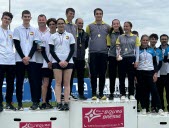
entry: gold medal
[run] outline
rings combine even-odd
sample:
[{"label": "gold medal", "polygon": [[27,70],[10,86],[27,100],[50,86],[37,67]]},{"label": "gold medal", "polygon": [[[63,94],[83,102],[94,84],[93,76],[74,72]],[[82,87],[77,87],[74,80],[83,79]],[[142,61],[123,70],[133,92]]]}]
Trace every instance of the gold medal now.
[{"label": "gold medal", "polygon": [[128,50],[126,47],[125,49],[126,53]]},{"label": "gold medal", "polygon": [[98,33],[98,37],[101,37],[100,33],[99,35]]}]

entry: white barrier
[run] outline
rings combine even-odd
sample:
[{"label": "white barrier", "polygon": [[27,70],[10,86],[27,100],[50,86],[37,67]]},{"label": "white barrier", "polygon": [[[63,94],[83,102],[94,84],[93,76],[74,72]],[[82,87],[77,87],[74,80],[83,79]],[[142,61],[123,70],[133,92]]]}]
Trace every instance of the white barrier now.
[{"label": "white barrier", "polygon": [[119,98],[112,101],[108,101],[110,100],[104,101],[98,101],[100,100],[95,101],[91,101],[91,100],[80,102],[82,101],[72,101],[70,104],[70,128],[117,128],[115,127],[122,128],[137,128],[137,105],[136,101],[132,101],[126,100],[126,102],[120,102]]}]

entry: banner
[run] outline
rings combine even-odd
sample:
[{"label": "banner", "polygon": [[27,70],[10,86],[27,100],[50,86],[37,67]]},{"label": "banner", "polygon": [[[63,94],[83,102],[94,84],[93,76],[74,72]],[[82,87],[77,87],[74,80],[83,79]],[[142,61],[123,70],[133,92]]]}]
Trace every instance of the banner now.
[{"label": "banner", "polygon": [[82,119],[83,123],[82,124],[82,128],[111,128],[124,127],[124,107],[91,107],[89,108],[82,108]]}]

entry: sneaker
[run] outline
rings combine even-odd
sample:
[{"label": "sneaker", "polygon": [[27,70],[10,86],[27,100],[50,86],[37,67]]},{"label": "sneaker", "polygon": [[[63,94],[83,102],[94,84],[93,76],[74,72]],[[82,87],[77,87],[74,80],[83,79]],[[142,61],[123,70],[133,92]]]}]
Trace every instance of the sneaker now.
[{"label": "sneaker", "polygon": [[65,95],[61,94],[61,101],[64,101],[64,96]]},{"label": "sneaker", "polygon": [[140,112],[140,110],[141,109],[137,108],[137,112]]},{"label": "sneaker", "polygon": [[87,100],[87,98],[83,95],[79,95],[79,99],[82,100]]},{"label": "sneaker", "polygon": [[57,109],[59,109],[59,111],[62,107],[62,103],[57,103],[57,107],[56,105]]},{"label": "sneaker", "polygon": [[23,103],[18,103],[18,106],[17,110],[22,111],[24,110],[22,104]]},{"label": "sneaker", "polygon": [[92,100],[97,100],[97,96],[95,94],[93,97],[92,95]]},{"label": "sneaker", "polygon": [[155,107],[151,107],[151,113],[158,113],[158,109]]},{"label": "sneaker", "polygon": [[75,100],[79,99],[74,95],[72,94],[71,93],[70,98],[73,98]]},{"label": "sneaker", "polygon": [[6,108],[5,106],[6,110],[11,110],[16,111],[16,108],[10,103],[6,103]]},{"label": "sneaker", "polygon": [[46,109],[46,105],[47,107],[46,103],[42,103],[40,107],[41,111],[42,110]]},{"label": "sneaker", "polygon": [[108,98],[104,95],[103,95],[99,97],[99,99],[104,100],[106,100]]},{"label": "sneaker", "polygon": [[142,109],[141,113],[144,115],[146,115],[147,114],[146,109]]},{"label": "sneaker", "polygon": [[62,111],[68,111],[69,109],[69,104],[67,103],[63,103],[65,104],[61,106],[63,107],[59,110]]},{"label": "sneaker", "polygon": [[114,99],[114,95],[112,94],[109,95],[109,100],[113,100]]},{"label": "sneaker", "polygon": [[129,99],[130,97],[130,100],[135,100],[135,97],[132,95],[130,95]]},{"label": "sneaker", "polygon": [[161,109],[159,109],[158,114],[162,116],[166,115],[165,114],[163,110]]},{"label": "sneaker", "polygon": [[3,104],[1,102],[0,107],[0,112],[4,111],[3,110]]},{"label": "sneaker", "polygon": [[123,94],[120,99],[121,101],[125,101],[126,98]]},{"label": "sneaker", "polygon": [[39,103],[35,102],[33,102],[32,107],[31,105],[30,110],[39,110]]},{"label": "sneaker", "polygon": [[46,109],[52,109],[53,107],[48,101],[46,104]]}]

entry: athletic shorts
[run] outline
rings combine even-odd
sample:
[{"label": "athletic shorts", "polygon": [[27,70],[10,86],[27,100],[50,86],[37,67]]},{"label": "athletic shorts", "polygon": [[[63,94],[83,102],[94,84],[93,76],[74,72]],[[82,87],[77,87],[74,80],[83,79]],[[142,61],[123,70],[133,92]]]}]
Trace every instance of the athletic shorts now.
[{"label": "athletic shorts", "polygon": [[40,73],[42,73],[42,77],[53,77],[53,70],[52,70],[48,68],[42,68],[42,72]]},{"label": "athletic shorts", "polygon": [[55,69],[65,70],[68,69],[73,69],[74,65],[73,63],[68,63],[67,67],[64,68],[62,67],[57,63],[52,63],[52,68]]}]

